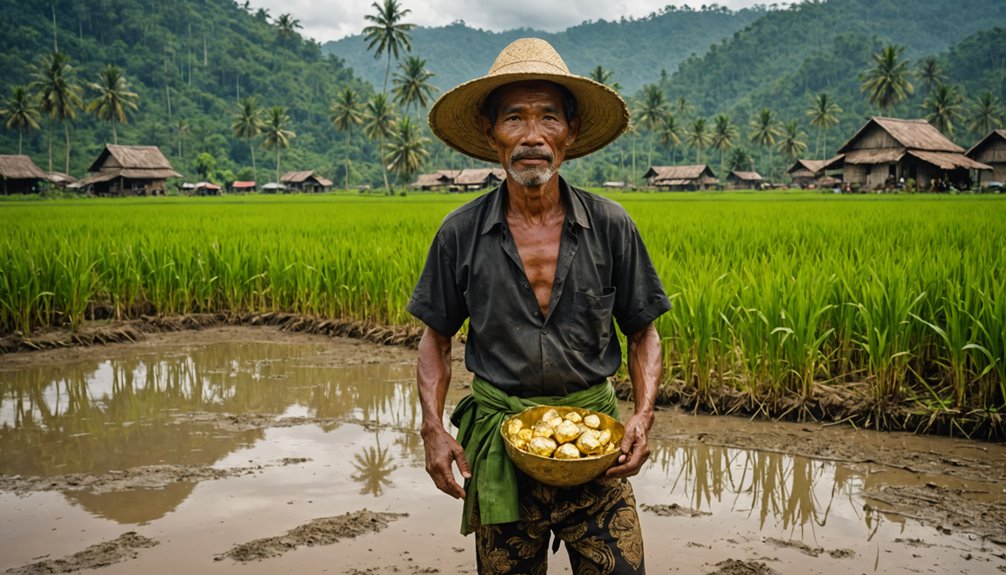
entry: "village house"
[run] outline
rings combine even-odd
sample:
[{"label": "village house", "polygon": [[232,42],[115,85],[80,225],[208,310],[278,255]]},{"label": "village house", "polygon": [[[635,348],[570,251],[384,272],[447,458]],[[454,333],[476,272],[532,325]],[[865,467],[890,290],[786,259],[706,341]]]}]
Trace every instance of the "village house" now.
[{"label": "village house", "polygon": [[411,188],[425,191],[429,191],[447,189],[454,184],[456,176],[461,172],[457,170],[439,170],[433,173],[420,174],[415,181],[410,186]]},{"label": "village house", "polygon": [[485,189],[495,187],[505,180],[506,174],[502,168],[481,168],[477,169],[464,169],[455,176],[452,188],[467,191]]},{"label": "village house", "polygon": [[758,189],[763,181],[762,177],[759,173],[752,171],[741,171],[735,170],[730,172],[725,179],[728,184],[734,189]]},{"label": "village house", "polygon": [[[803,188],[814,187],[823,187],[829,185],[838,179],[826,173],[826,170],[834,170],[837,168],[830,167],[841,159],[839,155],[825,160],[797,159],[794,163],[787,171],[791,178],[793,185]],[[837,169],[841,169],[841,165],[839,161]]]},{"label": "village house", "polygon": [[27,155],[0,155],[0,178],[2,185],[0,191],[3,195],[36,193],[40,191],[41,182],[48,179],[45,173]]},{"label": "village house", "polygon": [[965,153],[972,160],[988,165],[993,169],[991,173],[981,174],[981,182],[986,183],[991,182],[1006,183],[1006,129],[997,129],[986,136]]},{"label": "village house", "polygon": [[88,170],[90,175],[79,181],[76,185],[82,192],[99,196],[154,195],[163,195],[167,189],[166,179],[181,176],[178,172],[174,171],[170,163],[156,146],[131,146],[107,144]]},{"label": "village house", "polygon": [[231,185],[231,191],[235,193],[253,192],[257,190],[257,183],[254,181],[234,181]]},{"label": "village house", "polygon": [[307,171],[294,171],[285,173],[280,179],[280,183],[284,185],[286,190],[290,191],[313,192],[322,192],[332,187],[333,182],[323,177],[315,175],[311,169]]},{"label": "village house", "polygon": [[952,142],[925,120],[873,117],[839,150],[839,154],[823,170],[842,168],[844,183],[866,190],[897,188],[904,181],[906,186],[911,179],[919,190],[942,189],[949,184],[961,190],[971,186],[971,170],[992,170],[990,166],[966,157],[964,149]]},{"label": "village house", "polygon": [[705,190],[720,183],[715,174],[707,165],[699,165],[669,166],[652,166],[643,176],[649,187],[667,191],[684,191]]}]

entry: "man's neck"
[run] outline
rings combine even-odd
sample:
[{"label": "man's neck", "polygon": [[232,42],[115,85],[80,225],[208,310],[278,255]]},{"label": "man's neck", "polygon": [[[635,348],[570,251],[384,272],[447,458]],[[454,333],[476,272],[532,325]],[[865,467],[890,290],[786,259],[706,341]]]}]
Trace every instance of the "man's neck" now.
[{"label": "man's neck", "polygon": [[511,177],[507,177],[508,202],[507,211],[508,217],[518,217],[529,223],[538,223],[546,221],[549,217],[558,214],[564,213],[564,207],[561,196],[558,173],[541,186],[529,187],[523,186],[515,182]]}]

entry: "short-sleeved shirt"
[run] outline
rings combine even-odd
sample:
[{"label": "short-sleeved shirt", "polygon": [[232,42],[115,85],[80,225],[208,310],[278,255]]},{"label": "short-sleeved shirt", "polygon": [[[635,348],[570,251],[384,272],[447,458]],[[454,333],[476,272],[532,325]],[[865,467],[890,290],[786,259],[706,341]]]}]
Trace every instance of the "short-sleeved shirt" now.
[{"label": "short-sleeved shirt", "polygon": [[672,307],[637,228],[625,210],[617,202],[570,186],[560,177],[560,191],[566,210],[553,287],[546,315],[542,313],[506,221],[507,183],[455,210],[446,217],[434,238],[423,270],[406,309],[440,335],[451,337],[469,320],[465,356],[467,369],[508,393],[523,397],[539,395],[563,395],[601,383],[618,369],[622,360],[620,345],[614,330],[615,321],[625,335],[636,333]]}]

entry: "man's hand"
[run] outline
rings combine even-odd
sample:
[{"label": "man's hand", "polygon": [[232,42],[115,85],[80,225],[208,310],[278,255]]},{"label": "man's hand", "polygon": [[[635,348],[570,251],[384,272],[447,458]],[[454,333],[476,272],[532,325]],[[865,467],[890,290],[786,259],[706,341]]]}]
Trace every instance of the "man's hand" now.
[{"label": "man's hand", "polygon": [[648,444],[648,432],[654,419],[652,412],[648,415],[638,413],[630,417],[625,426],[625,434],[621,443],[621,449],[622,453],[617,460],[617,464],[607,470],[606,476],[616,478],[630,477],[638,474],[642,466],[649,457],[650,451]]},{"label": "man's hand", "polygon": [[628,336],[628,369],[633,388],[635,412],[625,425],[625,433],[621,445],[622,454],[618,459],[617,465],[609,469],[605,475],[611,477],[628,477],[637,474],[649,456],[648,435],[655,418],[653,410],[659,385],[662,375],[662,360],[660,338],[652,323],[635,333]]},{"label": "man's hand", "polygon": [[465,498],[464,488],[456,481],[451,464],[456,463],[461,474],[464,479],[471,479],[470,468],[461,445],[445,429],[441,431],[423,435],[426,462],[425,467],[438,489],[455,498]]}]

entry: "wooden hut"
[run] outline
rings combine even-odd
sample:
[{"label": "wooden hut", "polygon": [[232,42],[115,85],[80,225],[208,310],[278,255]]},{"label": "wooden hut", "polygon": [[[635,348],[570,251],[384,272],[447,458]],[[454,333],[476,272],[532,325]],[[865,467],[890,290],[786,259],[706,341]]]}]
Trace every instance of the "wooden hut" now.
[{"label": "wooden hut", "polygon": [[735,170],[730,172],[725,179],[728,184],[734,189],[758,189],[763,181],[763,177],[759,173],[752,171],[741,171]]},{"label": "wooden hut", "polygon": [[332,187],[333,182],[323,177],[315,175],[311,169],[307,171],[296,171],[288,172],[280,178],[280,182],[290,191],[313,192],[322,192]]},{"label": "wooden hut", "polygon": [[41,182],[48,179],[46,174],[35,164],[31,158],[25,155],[0,155],[0,180],[2,180],[0,191],[3,195],[36,193],[40,191]]},{"label": "wooden hut", "polygon": [[254,181],[234,181],[231,185],[231,191],[235,193],[252,192],[257,191],[257,183]]},{"label": "wooden hut", "polygon": [[455,183],[455,178],[461,172],[457,170],[439,170],[432,173],[421,174],[417,177],[416,181],[410,184],[410,188],[427,191],[447,189]]},{"label": "wooden hut", "polygon": [[902,181],[915,180],[917,189],[942,189],[947,183],[962,190],[971,186],[970,170],[991,170],[991,167],[966,156],[964,149],[952,142],[925,120],[917,119],[910,120],[878,117],[872,117],[839,151],[839,155],[823,168],[827,170],[842,166],[844,183],[864,189],[897,188]]},{"label": "wooden hut", "polygon": [[967,157],[992,167],[992,174],[982,174],[982,179],[986,182],[993,182],[1006,183],[1006,130],[998,128],[982,139],[966,152]]},{"label": "wooden hut", "polygon": [[719,183],[715,173],[706,165],[667,166],[651,166],[643,176],[649,186],[659,190],[674,191],[705,190]]},{"label": "wooden hut", "polygon": [[477,169],[463,169],[454,177],[453,188],[465,191],[485,189],[495,187],[505,180],[506,174],[502,168],[481,168]]},{"label": "wooden hut", "polygon": [[91,174],[77,183],[78,188],[87,193],[100,196],[142,195],[146,196],[163,195],[167,189],[166,179],[182,176],[172,169],[172,165],[156,146],[131,146],[107,144],[87,171]]}]

